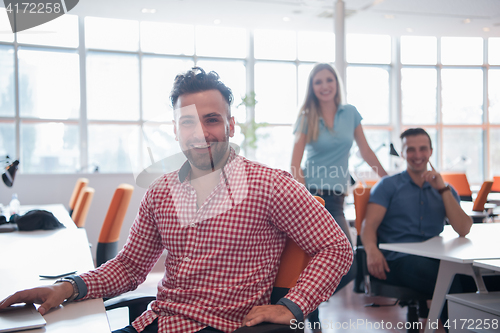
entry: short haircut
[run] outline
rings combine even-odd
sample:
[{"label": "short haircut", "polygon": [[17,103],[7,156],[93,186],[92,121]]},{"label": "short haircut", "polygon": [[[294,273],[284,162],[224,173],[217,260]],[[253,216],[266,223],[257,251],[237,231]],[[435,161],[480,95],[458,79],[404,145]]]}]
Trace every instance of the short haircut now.
[{"label": "short haircut", "polygon": [[428,133],[422,128],[411,128],[406,130],[400,135],[400,139],[402,140],[406,137],[411,136],[421,135],[425,135],[427,136],[429,140],[430,147],[432,150],[432,142],[430,137]]},{"label": "short haircut", "polygon": [[178,99],[181,95],[195,93],[210,90],[218,90],[222,95],[228,105],[228,118],[231,118],[231,110],[230,106],[233,101],[233,95],[231,89],[226,86],[220,79],[219,75],[213,71],[206,73],[201,67],[193,67],[192,69],[183,74],[180,74],[176,76],[170,96],[172,107],[174,107]]}]

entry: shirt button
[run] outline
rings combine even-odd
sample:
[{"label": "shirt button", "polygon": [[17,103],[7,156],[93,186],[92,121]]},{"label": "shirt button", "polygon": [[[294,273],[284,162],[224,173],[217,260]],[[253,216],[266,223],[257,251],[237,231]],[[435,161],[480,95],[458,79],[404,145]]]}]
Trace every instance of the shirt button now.
[{"label": "shirt button", "polygon": [[169,299],[164,300],[169,303],[172,302],[172,301],[173,300]]},{"label": "shirt button", "polygon": [[421,215],[420,220],[423,220],[423,216],[422,217]]},{"label": "shirt button", "polygon": [[188,257],[186,257],[183,259],[185,262],[189,262],[191,259]]},{"label": "shirt button", "polygon": [[425,202],[421,201],[421,205],[424,205],[424,203]]},{"label": "shirt button", "polygon": [[166,312],[162,311],[158,314],[160,314],[160,316],[166,316]]},{"label": "shirt button", "polygon": [[196,227],[196,223],[193,223],[189,226],[193,227]]}]

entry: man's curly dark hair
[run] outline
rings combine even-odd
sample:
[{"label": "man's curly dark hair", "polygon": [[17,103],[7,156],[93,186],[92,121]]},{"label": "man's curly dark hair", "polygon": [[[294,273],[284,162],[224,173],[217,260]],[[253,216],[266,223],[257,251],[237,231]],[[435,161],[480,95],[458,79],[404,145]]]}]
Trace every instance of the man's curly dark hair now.
[{"label": "man's curly dark hair", "polygon": [[201,67],[195,67],[185,73],[177,75],[174,82],[174,85],[171,92],[170,97],[173,108],[181,95],[216,89],[220,92],[228,104],[228,117],[231,117],[230,110],[230,106],[233,101],[233,95],[231,89],[226,86],[220,79],[219,75],[213,71],[206,73]]}]

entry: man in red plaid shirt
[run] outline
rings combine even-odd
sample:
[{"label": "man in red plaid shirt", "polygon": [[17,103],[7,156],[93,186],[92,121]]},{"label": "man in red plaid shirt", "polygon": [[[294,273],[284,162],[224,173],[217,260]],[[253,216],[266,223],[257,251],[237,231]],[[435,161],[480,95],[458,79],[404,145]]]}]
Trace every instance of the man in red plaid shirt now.
[{"label": "man in red plaid shirt", "polygon": [[[199,67],[176,77],[171,97],[175,117],[174,128],[176,138],[188,161],[177,171],[163,175],[153,182],[141,202],[138,213],[124,247],[116,257],[98,268],[49,287],[42,287],[16,293],[0,303],[0,308],[19,302],[42,302],[39,310],[42,314],[66,300],[83,300],[89,298],[112,297],[134,289],[143,282],[164,250],[168,250],[165,275],[159,284],[157,297],[146,311],[129,326],[116,332],[124,333],[147,332],[231,332],[242,326],[252,326],[264,322],[287,324],[303,321],[304,317],[332,295],[341,278],[348,270],[352,262],[352,250],[345,235],[328,212],[311,196],[304,186],[295,181],[289,173],[252,162],[236,154],[228,141],[234,134],[235,122],[230,113],[232,94],[214,72],[206,73]],[[280,257],[287,235],[312,258],[294,287],[276,305],[269,305],[271,291],[278,269]]]}]

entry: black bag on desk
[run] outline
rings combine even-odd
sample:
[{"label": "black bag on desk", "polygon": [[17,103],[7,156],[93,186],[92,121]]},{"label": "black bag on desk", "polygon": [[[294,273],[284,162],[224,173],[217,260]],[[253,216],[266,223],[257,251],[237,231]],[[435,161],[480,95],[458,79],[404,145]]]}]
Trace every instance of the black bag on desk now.
[{"label": "black bag on desk", "polygon": [[16,223],[20,231],[45,230],[52,230],[60,228],[65,228],[65,226],[57,220],[57,218],[50,212],[43,210],[31,210],[21,216],[15,214],[11,216],[9,222]]}]

